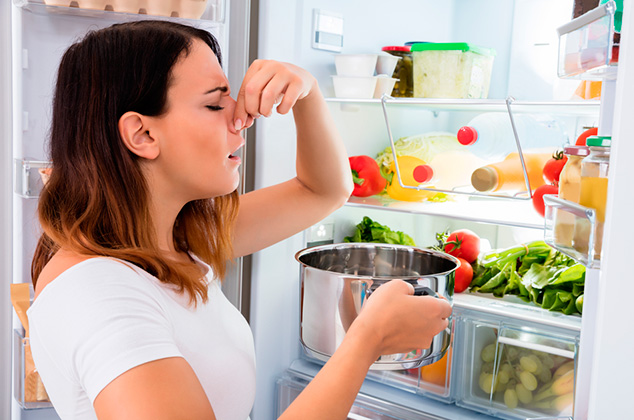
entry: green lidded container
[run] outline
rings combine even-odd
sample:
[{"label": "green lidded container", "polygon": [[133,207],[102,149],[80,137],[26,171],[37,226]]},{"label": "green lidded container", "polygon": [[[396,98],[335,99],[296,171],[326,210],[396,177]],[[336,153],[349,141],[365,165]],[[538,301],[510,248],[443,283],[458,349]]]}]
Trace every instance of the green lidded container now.
[{"label": "green lidded container", "polygon": [[495,50],[466,43],[417,43],[412,45],[414,97],[425,98],[469,98],[480,99],[488,97]]}]

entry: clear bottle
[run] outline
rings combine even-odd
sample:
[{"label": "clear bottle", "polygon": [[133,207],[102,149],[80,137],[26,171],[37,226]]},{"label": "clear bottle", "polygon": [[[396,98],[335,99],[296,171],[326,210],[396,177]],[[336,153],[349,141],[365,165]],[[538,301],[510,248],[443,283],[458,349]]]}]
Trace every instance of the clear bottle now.
[{"label": "clear bottle", "polygon": [[[457,137],[460,144],[467,146],[473,154],[483,159],[493,161],[499,161],[505,158],[508,154],[517,150],[515,139],[508,113],[483,113],[472,119],[469,123],[458,130]],[[542,148],[547,147],[554,148],[561,147],[568,142],[568,137],[560,123],[555,119],[547,115],[515,114],[514,120],[521,146],[525,149]]]},{"label": "clear bottle", "polygon": [[[590,150],[590,154],[584,158],[581,164],[581,183],[579,204],[596,210],[596,225],[594,239],[593,258],[596,260],[600,259],[607,197],[609,163],[611,140],[611,136],[590,136],[586,142]],[[588,252],[588,242],[590,226],[588,220],[577,219],[575,230],[575,237],[574,248],[582,252]]]},{"label": "clear bottle", "polygon": [[[580,198],[581,180],[581,165],[582,161],[589,153],[589,148],[586,146],[571,145],[564,148],[564,153],[567,157],[567,161],[561,172],[559,180],[559,190],[558,194],[559,198],[575,203],[579,203]],[[566,247],[572,247],[575,227],[575,216],[569,212],[556,210],[553,231],[555,244]]]}]

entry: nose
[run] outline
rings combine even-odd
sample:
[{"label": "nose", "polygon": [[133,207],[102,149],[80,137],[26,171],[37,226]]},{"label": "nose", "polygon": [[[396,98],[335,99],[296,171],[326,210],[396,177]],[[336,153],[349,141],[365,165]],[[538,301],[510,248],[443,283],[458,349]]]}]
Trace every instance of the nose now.
[{"label": "nose", "polygon": [[230,132],[236,133],[234,119],[235,110],[237,102],[231,96],[227,96],[223,104],[225,116]]}]

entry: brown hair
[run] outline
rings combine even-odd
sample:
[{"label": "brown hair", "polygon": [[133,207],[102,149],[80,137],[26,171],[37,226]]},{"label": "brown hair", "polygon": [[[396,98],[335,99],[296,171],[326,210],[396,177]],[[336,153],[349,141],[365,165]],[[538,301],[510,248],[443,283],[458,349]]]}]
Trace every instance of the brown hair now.
[{"label": "brown hair", "polygon": [[[40,196],[38,211],[43,233],[38,243],[32,263],[31,274],[34,286],[44,266],[61,247],[83,255],[112,257],[125,260],[140,267],[164,282],[177,285],[180,291],[188,293],[192,302],[207,299],[206,281],[197,263],[175,263],[166,259],[158,249],[149,209],[149,191],[140,167],[140,158],[127,149],[119,135],[118,120],[126,111],[134,111],[147,116],[160,116],[167,111],[167,95],[173,66],[183,56],[188,55],[193,38],[203,40],[221,61],[219,45],[213,36],[205,31],[171,22],[146,20],[115,25],[89,33],[65,52],[60,63],[54,97],[50,139],[51,175]],[[174,227],[173,240],[177,250],[193,254],[210,265],[216,277],[222,278],[232,254],[231,238],[238,205],[238,195],[235,191],[229,195],[187,203],[178,214]]]}]

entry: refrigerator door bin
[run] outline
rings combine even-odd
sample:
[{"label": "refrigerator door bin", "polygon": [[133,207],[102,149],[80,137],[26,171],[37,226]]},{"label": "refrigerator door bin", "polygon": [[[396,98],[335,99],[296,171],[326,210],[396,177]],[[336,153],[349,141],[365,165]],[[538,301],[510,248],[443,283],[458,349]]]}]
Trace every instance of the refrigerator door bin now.
[{"label": "refrigerator door bin", "polygon": [[44,161],[24,159],[14,159],[14,192],[19,196],[25,198],[37,198],[44,185],[48,178],[47,168],[50,168],[50,162]]},{"label": "refrigerator door bin", "polygon": [[499,318],[479,317],[473,312],[462,317],[460,326],[463,342],[460,357],[462,379],[456,382],[462,385],[456,388],[456,404],[480,412],[507,419],[572,417],[578,338],[573,332],[551,329],[541,325]]},{"label": "refrigerator door bin", "polygon": [[105,11],[110,15],[114,13],[120,16],[111,16],[110,18],[120,20],[127,20],[124,14],[145,15],[152,17],[166,18],[199,19],[224,23],[225,0],[14,0],[14,4],[37,13],[49,13],[91,17],[98,16]]},{"label": "refrigerator door bin", "polygon": [[24,409],[31,409],[48,408],[53,407],[51,403],[32,359],[29,338],[25,338],[21,330],[14,330],[13,345],[14,388],[14,396],[19,405]]},{"label": "refrigerator door bin", "polygon": [[544,195],[545,209],[545,223],[544,240],[550,245],[583,264],[588,268],[600,268],[600,262],[603,234],[603,223],[598,221],[595,210],[551,195]]},{"label": "refrigerator door bin", "polygon": [[614,15],[616,11],[616,5],[614,1],[610,1],[598,7],[558,28],[559,42],[558,76],[562,78],[575,78],[589,80],[615,79],[618,60],[618,52],[619,46],[614,44]]}]

